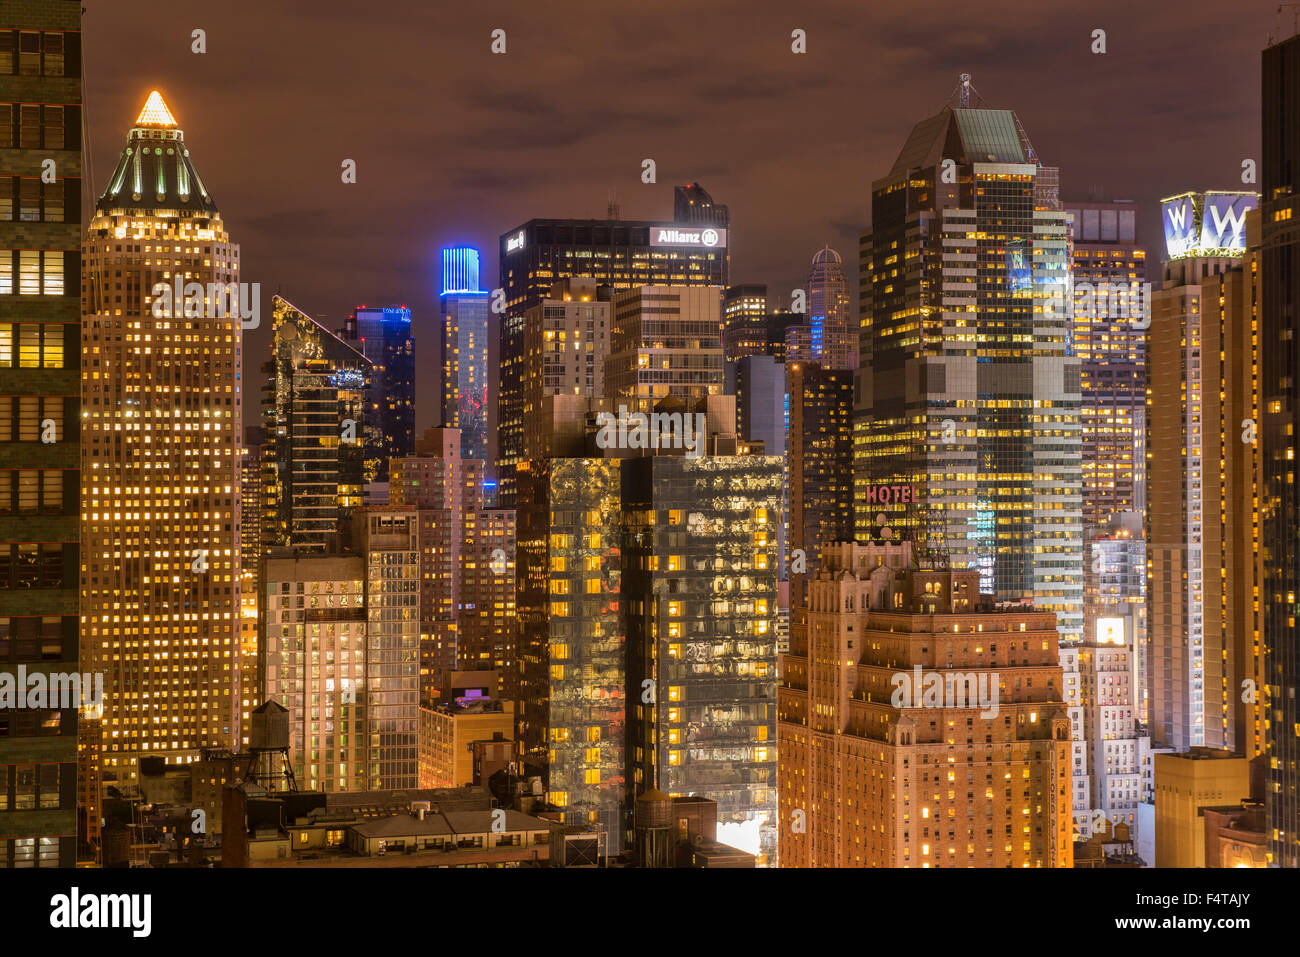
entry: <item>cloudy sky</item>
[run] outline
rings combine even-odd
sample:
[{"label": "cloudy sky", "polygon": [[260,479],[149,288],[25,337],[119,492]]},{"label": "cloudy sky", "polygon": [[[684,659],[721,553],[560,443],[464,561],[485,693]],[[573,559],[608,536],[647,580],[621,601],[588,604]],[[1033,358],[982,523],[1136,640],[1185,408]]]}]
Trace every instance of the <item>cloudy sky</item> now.
[{"label": "cloudy sky", "polygon": [[[87,108],[97,196],[150,89],[161,89],[242,253],[243,276],[336,326],[356,303],[402,302],[414,308],[417,337],[435,338],[439,248],[465,242],[485,250],[484,285],[495,286],[497,238],[532,216],[603,217],[611,188],[629,219],[665,219],[672,213],[672,185],[697,180],[730,209],[733,281],[767,282],[773,294],[801,284],[813,252],[829,241],[856,272],[857,236],[869,223],[869,184],[887,172],[914,123],[941,110],[966,71],[988,107],[1016,109],[1043,161],[1062,168],[1062,196],[1087,199],[1092,190],[1140,201],[1147,246],[1158,256],[1158,198],[1189,188],[1239,188],[1242,161],[1259,153],[1259,52],[1277,27],[1272,5],[1201,0],[1094,0],[1088,4],[987,0],[801,0],[659,0],[640,2],[357,0],[87,0],[84,21]],[[419,428],[433,423],[433,388],[421,396]],[[245,368],[261,362],[266,338],[252,336]],[[644,158],[656,160],[658,184],[640,182]],[[791,53],[791,31],[806,30],[807,54]],[[490,53],[492,30],[506,30],[507,53]],[[341,162],[357,161],[357,184],[341,183]],[[195,29],[206,31],[206,54],[191,52]],[[1091,52],[1097,29],[1105,30],[1106,54]]]}]

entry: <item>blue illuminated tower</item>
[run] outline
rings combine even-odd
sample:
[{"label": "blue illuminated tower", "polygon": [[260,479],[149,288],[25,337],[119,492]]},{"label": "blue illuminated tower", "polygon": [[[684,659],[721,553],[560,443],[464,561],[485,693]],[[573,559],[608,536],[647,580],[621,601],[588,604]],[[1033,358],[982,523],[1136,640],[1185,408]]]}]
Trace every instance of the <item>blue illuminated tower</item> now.
[{"label": "blue illuminated tower", "polygon": [[488,390],[489,308],[488,293],[479,288],[480,256],[478,249],[470,247],[449,247],[442,250],[442,291],[440,296],[442,324],[443,385],[440,425],[461,430],[461,456],[487,461],[488,457]]}]

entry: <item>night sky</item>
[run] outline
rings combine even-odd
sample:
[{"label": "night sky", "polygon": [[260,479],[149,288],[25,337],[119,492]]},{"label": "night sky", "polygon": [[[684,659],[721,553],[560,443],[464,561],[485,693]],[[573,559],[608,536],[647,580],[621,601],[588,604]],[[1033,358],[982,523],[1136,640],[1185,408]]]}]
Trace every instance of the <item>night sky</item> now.
[{"label": "night sky", "polygon": [[[1063,198],[1088,199],[1091,189],[1142,203],[1141,227],[1154,262],[1160,257],[1158,198],[1188,189],[1241,188],[1241,162],[1259,155],[1259,54],[1277,24],[1273,5],[1212,0],[1033,3],[1022,0],[866,2],[591,2],[491,0],[475,3],[333,0],[85,0],[86,95],[95,196],[102,190],[148,91],[161,90],[242,254],[242,281],[262,283],[264,328],[246,339],[245,421],[255,421],[271,294],[278,291],[334,329],[357,303],[411,305],[423,377],[417,428],[434,424],[438,250],[462,242],[484,250],[484,287],[496,286],[496,244],[501,233],[532,217],[604,217],[611,188],[628,219],[671,219],[673,185],[697,180],[731,211],[732,280],[768,283],[771,295],[802,285],[812,253],[828,242],[842,253],[855,280],[858,233],[869,224],[869,184],[887,173],[913,124],[940,111],[966,71],[988,107],[1015,109],[1044,162],[1060,166]],[[658,184],[640,183],[644,158],[657,161]],[[507,30],[507,53],[489,53],[494,28]],[[340,182],[343,159],[357,160],[357,184]],[[807,54],[790,52],[793,29],[807,31]],[[1107,54],[1091,53],[1093,29],[1106,30]],[[195,28],[206,29],[207,53],[190,52]]]}]

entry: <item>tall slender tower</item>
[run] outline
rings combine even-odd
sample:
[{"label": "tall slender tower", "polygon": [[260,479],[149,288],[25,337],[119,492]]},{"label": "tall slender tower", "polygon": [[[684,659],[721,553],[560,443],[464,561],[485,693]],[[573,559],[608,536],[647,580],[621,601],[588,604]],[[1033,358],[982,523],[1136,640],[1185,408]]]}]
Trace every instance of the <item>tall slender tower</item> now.
[{"label": "tall slender tower", "polygon": [[263,454],[263,545],[289,547],[302,551],[330,551],[347,544],[352,513],[360,506],[367,477],[366,458],[380,444],[378,435],[365,422],[365,399],[374,365],[358,350],[278,295],[273,300],[272,358],[262,366],[267,377],[263,398],[263,421],[267,442]]},{"label": "tall slender tower", "polygon": [[850,308],[847,281],[840,254],[827,246],[814,255],[807,279],[807,320],[787,331],[786,360],[791,361],[812,361],[829,370],[856,369],[859,361],[857,337],[850,325]]},{"label": "tall slender tower", "polygon": [[[0,674],[77,671],[78,453],[81,425],[78,381],[80,309],[77,283],[81,214],[81,6],[65,0],[17,0],[0,8]],[[77,858],[78,813],[75,803],[78,709],[51,707],[0,711],[0,791],[6,812],[0,815],[0,867],[73,867]]]},{"label": "tall slender tower", "polygon": [[[182,131],[156,90],[140,112],[94,212],[85,241],[82,392],[81,650],[83,670],[106,674],[102,728],[104,783],[133,781],[140,757],[161,757],[173,763],[198,758],[201,747],[233,747],[238,732],[240,575],[241,319],[219,304],[225,290],[239,279],[239,245],[230,242],[218,209],[192,162]],[[184,306],[169,294],[175,282],[186,290]]]},{"label": "tall slender tower", "polygon": [[340,336],[371,362],[371,374],[365,398],[366,431],[375,438],[374,447],[366,449],[366,474],[381,484],[389,482],[389,466],[392,458],[412,454],[415,442],[415,342],[412,332],[411,309],[405,306],[370,307],[362,305],[357,307],[348,317]]},{"label": "tall slender tower", "polygon": [[490,312],[488,292],[480,288],[480,255],[478,249],[471,247],[450,247],[442,250],[442,291],[440,298],[443,367],[442,372],[441,426],[460,430],[461,457],[485,460],[488,456],[488,385]]},{"label": "tall slender tower", "polygon": [[1262,207],[1260,336],[1263,359],[1260,372],[1261,405],[1266,412],[1263,424],[1262,520],[1265,579],[1260,598],[1264,611],[1270,761],[1267,766],[1266,799],[1269,862],[1273,866],[1300,867],[1300,703],[1296,700],[1300,678],[1300,632],[1297,627],[1300,587],[1300,543],[1295,532],[1300,521],[1300,489],[1295,480],[1295,444],[1300,425],[1300,403],[1296,377],[1300,362],[1297,305],[1300,301],[1300,138],[1300,34],[1269,47],[1263,52],[1262,75],[1263,150],[1261,155]]},{"label": "tall slender tower", "polygon": [[[916,125],[889,174],[873,183],[873,230],[861,237],[861,367],[858,371],[854,437],[858,540],[868,539],[882,512],[892,529],[946,549],[955,568],[979,568],[981,591],[1057,612],[1062,641],[1082,639],[1080,363],[1073,353],[1064,300],[1070,273],[1068,216],[1057,200],[1057,169],[1043,166],[1012,111],[950,107]],[[891,502],[880,505],[871,493],[887,484]]]}]

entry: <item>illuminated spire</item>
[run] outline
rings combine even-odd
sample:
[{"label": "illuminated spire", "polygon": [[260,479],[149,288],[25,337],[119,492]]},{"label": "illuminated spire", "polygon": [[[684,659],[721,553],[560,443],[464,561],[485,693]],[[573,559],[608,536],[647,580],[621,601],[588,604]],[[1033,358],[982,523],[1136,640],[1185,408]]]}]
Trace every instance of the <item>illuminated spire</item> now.
[{"label": "illuminated spire", "polygon": [[177,123],[158,91],[154,90],[150,94],[136,121],[136,125],[141,125],[165,127],[176,127]]}]

